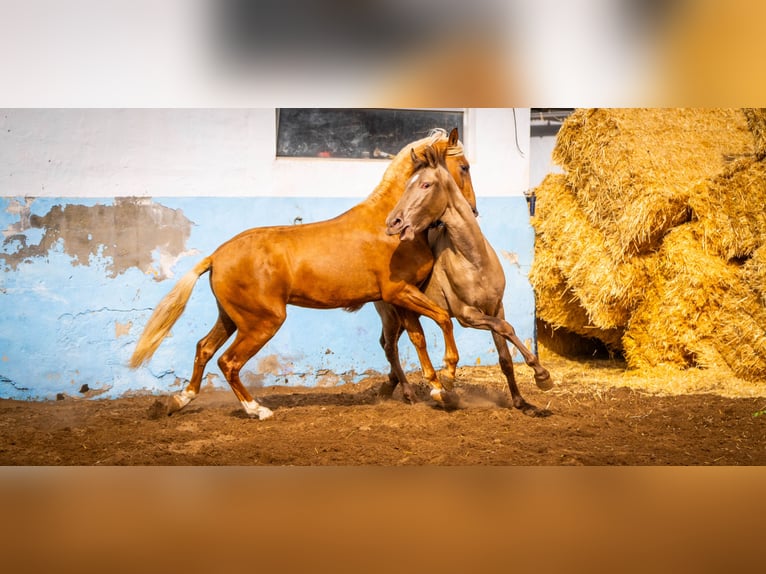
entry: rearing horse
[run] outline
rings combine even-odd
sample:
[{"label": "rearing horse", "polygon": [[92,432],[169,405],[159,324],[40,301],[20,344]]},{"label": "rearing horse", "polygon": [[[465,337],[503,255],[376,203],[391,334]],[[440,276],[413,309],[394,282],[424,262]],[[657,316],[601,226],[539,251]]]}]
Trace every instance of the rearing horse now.
[{"label": "rearing horse", "polygon": [[[426,297],[417,287],[429,276],[434,259],[424,231],[407,243],[385,233],[385,217],[398,201],[414,168],[409,153],[431,145],[445,155],[448,168],[470,203],[475,204],[475,197],[462,145],[458,139],[457,129],[453,129],[448,138],[443,130],[402,148],[387,168],[381,182],[367,199],[334,219],[297,226],[260,227],[247,230],[224,243],[181,278],[154,310],[130,359],[130,366],[136,368],[150,358],[182,313],[198,278],[206,272],[210,272],[210,284],[218,306],[218,318],[209,333],[198,342],[191,379],[183,391],[173,396],[166,406],[168,414],[181,409],[198,395],[206,364],[236,331],[235,340],[217,361],[221,371],[249,416],[264,419],[274,414],[255,400],[240,379],[240,370],[276,333],[286,319],[287,305],[329,309],[336,308],[356,309],[365,303],[380,300],[431,318],[438,324],[444,334],[446,375],[454,379],[458,357],[449,314]],[[405,326],[418,352],[424,377],[434,388],[437,399],[442,386],[428,357],[419,325],[408,322]],[[339,247],[343,247],[343,257],[337,257]]]},{"label": "rearing horse", "polygon": [[[428,145],[420,157],[412,150],[411,157],[415,171],[399,201],[387,219],[387,233],[400,237],[403,243],[409,242],[438,221],[442,224],[432,232],[431,242],[436,259],[431,275],[423,288],[428,298],[457,318],[462,326],[490,330],[498,352],[500,365],[509,386],[514,406],[529,416],[545,416],[551,413],[526,402],[516,384],[512,359],[506,341],[510,341],[521,353],[526,363],[533,369],[536,383],[543,391],[552,388],[553,383],[548,372],[523,344],[510,324],[504,319],[503,298],[505,286],[505,276],[497,255],[482,233],[475,216],[475,207],[465,200],[446,167],[443,153]],[[378,302],[375,306],[383,322],[381,341],[391,366],[389,378],[391,389],[398,383],[402,383],[404,399],[412,400],[412,392],[399,363],[397,344],[401,331],[400,319],[412,323],[411,311],[402,310],[398,312]],[[455,395],[439,395],[442,402],[456,402]]]}]

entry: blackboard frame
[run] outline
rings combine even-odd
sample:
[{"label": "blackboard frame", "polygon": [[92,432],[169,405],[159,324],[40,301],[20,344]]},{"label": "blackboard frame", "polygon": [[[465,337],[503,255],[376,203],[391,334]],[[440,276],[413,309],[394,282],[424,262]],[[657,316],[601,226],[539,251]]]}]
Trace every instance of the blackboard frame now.
[{"label": "blackboard frame", "polygon": [[366,108],[277,108],[277,138],[276,157],[308,158],[387,159],[399,152],[407,143],[427,136],[433,128],[442,128],[448,132],[456,126],[463,141],[465,129],[465,110]]}]

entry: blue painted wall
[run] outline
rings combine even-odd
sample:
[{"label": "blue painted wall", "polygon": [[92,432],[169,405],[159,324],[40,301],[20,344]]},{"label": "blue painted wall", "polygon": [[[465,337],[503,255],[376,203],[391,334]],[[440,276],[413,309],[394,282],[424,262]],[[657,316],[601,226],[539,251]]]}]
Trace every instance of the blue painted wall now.
[{"label": "blue painted wall", "polygon": [[[111,398],[136,393],[165,393],[178,388],[179,380],[190,376],[196,341],[207,333],[216,318],[215,303],[204,276],[198,283],[186,311],[148,365],[133,371],[125,365],[153,308],[177,280],[203,256],[240,231],[257,225],[292,224],[298,216],[305,223],[335,216],[360,201],[352,198],[153,198],[154,204],[179,211],[192,223],[183,250],[170,264],[171,277],[130,266],[115,270],[111,254],[119,251],[120,245],[96,245],[100,238],[84,232],[78,240],[91,250],[87,258],[75,256],[64,238],[37,250],[48,230],[20,221],[25,217],[40,217],[68,206],[114,206],[114,198],[26,198],[0,197],[0,225],[5,237],[0,253],[0,398],[50,399],[59,394]],[[269,344],[246,366],[242,376],[247,385],[329,385],[358,380],[368,372],[387,372],[387,363],[378,343],[380,324],[373,307],[369,304],[357,313],[289,307],[287,322]],[[527,279],[533,252],[533,237],[524,197],[479,198],[482,230],[501,256],[507,279],[505,303],[507,316],[521,338],[534,345],[534,296]],[[462,365],[498,363],[490,333],[463,329],[456,325],[456,336]],[[428,318],[423,320],[434,365],[440,365],[443,348],[441,333]],[[405,369],[419,369],[416,356],[406,336],[400,340]],[[213,359],[208,368],[208,384],[228,388]],[[152,253],[154,270],[168,266],[159,247]],[[18,206],[27,203],[28,210],[21,215]],[[23,252],[23,260],[8,263]],[[91,392],[80,393],[85,384]]]}]

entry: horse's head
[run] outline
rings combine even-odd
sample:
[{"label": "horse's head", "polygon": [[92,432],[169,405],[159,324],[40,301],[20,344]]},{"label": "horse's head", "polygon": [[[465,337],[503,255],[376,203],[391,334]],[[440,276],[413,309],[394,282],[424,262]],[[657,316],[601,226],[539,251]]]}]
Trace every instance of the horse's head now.
[{"label": "horse's head", "polygon": [[458,129],[454,127],[449,134],[441,128],[435,128],[427,137],[407,145],[398,152],[384,174],[382,184],[376,191],[378,195],[390,198],[393,202],[401,196],[403,187],[413,172],[414,166],[410,157],[413,148],[416,153],[422,155],[425,148],[430,145],[439,153],[444,156],[444,162],[448,171],[452,176],[461,192],[476,214],[476,198],[472,182],[469,163],[465,155],[464,147],[458,138]]},{"label": "horse's head", "polygon": [[445,164],[445,150],[427,146],[419,158],[412,149],[411,154],[414,171],[398,203],[389,214],[386,220],[386,232],[390,235],[399,235],[401,240],[412,240],[417,233],[425,230],[439,219],[446,210],[451,199],[450,193],[459,191]]}]

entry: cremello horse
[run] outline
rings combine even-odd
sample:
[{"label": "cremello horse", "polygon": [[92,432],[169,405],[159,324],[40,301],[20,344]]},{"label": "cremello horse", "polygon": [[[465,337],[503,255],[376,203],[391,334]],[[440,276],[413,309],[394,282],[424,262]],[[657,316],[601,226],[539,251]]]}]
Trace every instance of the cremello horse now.
[{"label": "cremello horse", "polygon": [[[513,362],[506,341],[510,341],[521,353],[525,361],[533,370],[537,387],[548,391],[553,385],[549,373],[519,339],[511,325],[504,319],[503,298],[505,287],[505,276],[497,255],[482,233],[475,215],[475,207],[466,201],[446,167],[444,153],[429,145],[419,156],[413,148],[411,156],[415,170],[401,198],[387,218],[387,233],[399,237],[404,244],[417,239],[423,231],[440,222],[439,227],[433,228],[431,241],[436,259],[431,276],[423,289],[427,297],[456,318],[464,326],[491,331],[498,352],[500,365],[509,386],[514,406],[531,417],[551,414],[527,402],[520,393],[515,380]],[[398,311],[390,306],[375,303],[383,322],[382,343],[392,369],[390,377],[391,388],[401,382],[405,399],[412,400],[412,392],[399,363],[397,343],[402,331],[401,319],[412,322],[411,311]],[[432,390],[432,396],[453,404],[458,397]]]}]

